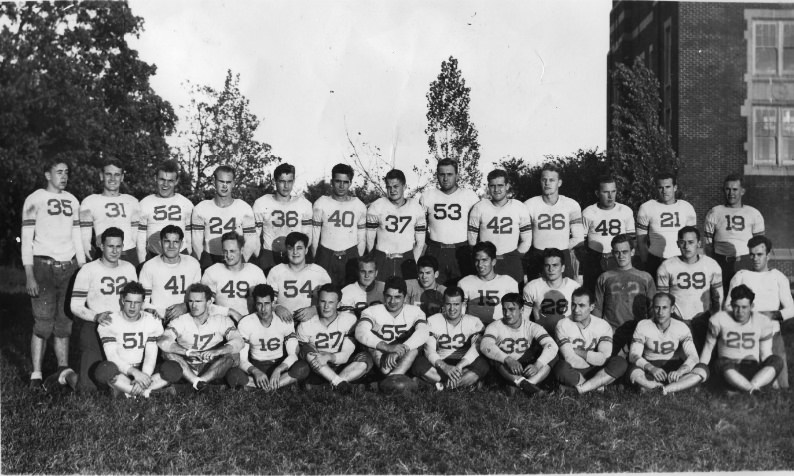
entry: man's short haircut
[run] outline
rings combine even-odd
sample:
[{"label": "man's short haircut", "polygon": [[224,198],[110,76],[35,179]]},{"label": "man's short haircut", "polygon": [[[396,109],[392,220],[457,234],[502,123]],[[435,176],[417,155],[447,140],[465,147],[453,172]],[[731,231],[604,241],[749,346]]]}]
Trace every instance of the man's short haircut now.
[{"label": "man's short haircut", "polygon": [[654,177],[654,183],[657,184],[663,180],[671,179],[673,185],[677,185],[677,179],[676,175],[669,171],[663,171],[658,173]]},{"label": "man's short haircut", "polygon": [[496,247],[494,244],[489,241],[482,241],[475,244],[472,248],[472,256],[475,257],[477,253],[481,251],[486,253],[491,259],[496,259],[497,256]]},{"label": "man's short haircut", "polygon": [[508,175],[506,171],[502,169],[494,169],[487,174],[487,183],[488,183],[492,180],[499,178],[504,178],[505,182],[505,183],[509,183],[509,179]]},{"label": "man's short haircut", "polygon": [[444,292],[444,297],[454,298],[455,297],[459,297],[463,300],[465,300],[465,293],[460,287],[456,286],[451,286],[446,288]]},{"label": "man's short haircut", "polygon": [[225,232],[221,237],[221,243],[225,243],[227,241],[236,241],[240,249],[244,248],[245,241],[244,237],[235,231]]},{"label": "man's short haircut", "polygon": [[514,293],[508,293],[504,295],[501,299],[501,303],[503,307],[507,303],[514,303],[521,307],[524,303],[522,295],[518,293],[512,292]]},{"label": "man's short haircut", "polygon": [[236,169],[228,165],[219,165],[215,170],[213,173],[214,180],[218,178],[218,174],[223,173],[228,173],[232,174],[232,177],[235,178],[236,176]]},{"label": "man's short haircut", "polygon": [[732,289],[730,294],[732,302],[734,302],[743,299],[748,299],[752,303],[755,298],[755,294],[746,284],[741,284]]},{"label": "man's short haircut", "polygon": [[767,254],[771,252],[773,248],[771,240],[767,237],[763,235],[754,236],[748,240],[748,249],[751,249],[760,245],[763,244],[765,247]]},{"label": "man's short haircut", "polygon": [[258,298],[270,297],[271,301],[275,301],[276,295],[275,291],[270,285],[266,284],[257,284],[253,289],[251,294],[254,301]]},{"label": "man's short haircut", "polygon": [[385,174],[384,181],[387,182],[390,180],[399,180],[404,186],[406,183],[406,178],[404,174],[401,170],[397,169],[392,169]]},{"label": "man's short haircut", "polygon": [[341,301],[342,293],[340,287],[332,283],[326,283],[320,287],[317,293],[318,297],[323,293],[334,293],[337,295],[337,299]]},{"label": "man's short haircut", "polygon": [[160,172],[171,173],[175,173],[178,175],[180,172],[180,168],[178,164],[175,160],[170,159],[162,161],[156,168],[155,171],[155,177]]},{"label": "man's short haircut", "polygon": [[119,293],[121,298],[125,298],[128,294],[137,294],[145,297],[145,290],[143,286],[139,282],[135,281],[130,281],[123,285]]},{"label": "man's short haircut", "polygon": [[611,247],[614,248],[617,244],[624,243],[629,243],[630,249],[634,249],[634,243],[630,235],[624,233],[615,236],[611,241]]},{"label": "man's short haircut", "polygon": [[691,226],[685,226],[678,230],[678,240],[683,240],[684,235],[688,233],[693,233],[696,235],[697,241],[700,241],[701,237],[700,231],[694,226],[689,225]]},{"label": "man's short haircut", "polygon": [[122,239],[123,242],[124,238],[124,232],[120,229],[116,227],[108,227],[101,235],[101,243],[104,244],[107,238],[111,238],[113,237]]},{"label": "man's short haircut", "polygon": [[347,175],[350,181],[354,176],[354,170],[350,165],[342,163],[338,163],[332,168],[331,175],[332,179],[335,175],[340,174]]},{"label": "man's short haircut", "polygon": [[55,157],[48,159],[43,162],[43,171],[47,173],[51,173],[53,168],[60,164],[66,165],[67,169],[71,170],[70,165],[65,160]]},{"label": "man's short haircut", "polygon": [[742,176],[737,174],[730,174],[726,176],[724,180],[723,185],[727,184],[729,182],[735,182],[733,181],[739,182],[741,188],[745,184],[743,183],[744,181]]},{"label": "man's short haircut", "polygon": [[417,269],[421,268],[430,267],[435,271],[439,271],[439,265],[438,261],[434,256],[428,255],[422,255],[417,262]]},{"label": "man's short haircut", "polygon": [[571,301],[574,297],[578,297],[587,296],[588,298],[588,304],[595,304],[595,297],[593,292],[589,289],[583,286],[578,288],[573,291]]},{"label": "man's short haircut", "polygon": [[562,179],[562,169],[557,165],[551,162],[543,164],[543,165],[541,169],[541,176],[543,172],[548,171],[557,173],[558,177]]},{"label": "man's short haircut", "polygon": [[387,278],[384,284],[384,294],[390,289],[398,290],[401,294],[406,295],[407,293],[407,287],[406,283],[404,279],[398,276],[392,276]]},{"label": "man's short haircut", "polygon": [[597,190],[600,190],[600,186],[603,184],[608,183],[616,183],[616,181],[614,177],[610,175],[603,175],[598,178],[597,185]]},{"label": "man's short haircut", "polygon": [[295,177],[295,167],[288,163],[282,163],[276,167],[273,173],[273,178],[275,181],[279,180],[280,176],[286,174],[291,174]]},{"label": "man's short haircut", "polygon": [[370,252],[365,254],[357,259],[358,263],[358,268],[360,269],[362,264],[374,264],[375,266],[376,271],[378,267],[376,258],[374,254]]},{"label": "man's short haircut", "polygon": [[555,257],[559,258],[562,264],[564,264],[564,252],[557,248],[547,248],[543,250],[543,262],[545,263],[546,259],[551,257]]},{"label": "man's short haircut", "polygon": [[459,169],[458,168],[459,166],[457,161],[451,158],[446,157],[444,158],[440,159],[437,164],[437,171],[439,167],[446,166],[450,166],[454,167],[455,173],[457,174]]},{"label": "man's short haircut", "polygon": [[122,163],[115,155],[109,154],[104,154],[101,161],[101,166],[100,168],[103,172],[106,166],[113,166],[119,168],[124,174],[125,170]]},{"label": "man's short haircut", "polygon": [[675,296],[667,292],[658,292],[653,296],[652,301],[652,303],[655,303],[657,299],[662,298],[667,298],[670,303],[671,310],[675,305]]},{"label": "man's short haircut", "polygon": [[185,302],[187,305],[188,301],[189,295],[193,293],[200,293],[204,294],[206,300],[209,301],[214,295],[213,291],[206,285],[202,283],[194,283],[189,285],[185,293]]},{"label": "man's short haircut", "polygon": [[166,235],[171,234],[177,234],[180,240],[184,240],[184,233],[182,229],[178,225],[169,224],[161,230],[159,235],[161,240],[165,239]]},{"label": "man's short haircut", "polygon": [[299,242],[303,242],[305,248],[309,243],[309,238],[306,234],[299,232],[290,232],[286,237],[284,242],[286,248],[292,248]]}]

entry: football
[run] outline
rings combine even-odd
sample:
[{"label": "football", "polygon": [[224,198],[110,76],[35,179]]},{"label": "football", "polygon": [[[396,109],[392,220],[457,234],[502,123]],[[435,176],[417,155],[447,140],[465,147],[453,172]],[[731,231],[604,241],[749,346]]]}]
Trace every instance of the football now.
[{"label": "football", "polygon": [[395,394],[415,392],[418,386],[411,378],[404,375],[393,375],[385,378],[379,383],[379,390],[385,394]]}]

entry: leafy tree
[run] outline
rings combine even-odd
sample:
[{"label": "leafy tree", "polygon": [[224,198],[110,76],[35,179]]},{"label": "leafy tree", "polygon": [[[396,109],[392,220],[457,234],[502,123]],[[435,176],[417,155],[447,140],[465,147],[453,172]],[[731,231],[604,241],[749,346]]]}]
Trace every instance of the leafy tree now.
[{"label": "leafy tree", "polygon": [[[307,190],[303,192],[306,199],[313,203],[322,196],[331,194],[332,185],[324,179],[321,179],[307,185]],[[368,205],[384,195],[377,189],[364,185],[360,185],[351,188],[351,192],[365,204]]]},{"label": "leafy tree", "polygon": [[[249,109],[249,101],[239,90],[240,74],[234,75],[228,69],[223,90],[218,91],[209,86],[189,84],[191,96],[188,106],[182,108],[183,120],[178,135],[183,141],[175,151],[175,155],[191,178],[192,198],[198,200],[212,194],[212,173],[217,166],[225,164],[235,167],[237,187],[235,195],[239,197],[259,192],[268,187],[270,178],[266,171],[267,165],[282,160],[271,154],[271,146],[254,138],[261,121]],[[253,188],[252,192],[247,192],[246,188]]]},{"label": "leafy tree", "polygon": [[145,172],[168,155],[168,147],[164,138],[173,131],[175,118],[172,106],[152,91],[149,80],[157,68],[140,60],[137,52],[128,46],[127,35],[139,35],[143,28],[143,20],[133,15],[126,2],[87,2],[0,2],[0,151],[0,175],[5,178],[6,189],[0,196],[0,214],[2,255],[8,259],[18,256],[17,237],[20,231],[22,205],[25,197],[43,184],[43,164],[50,158],[65,160],[71,167],[69,190],[79,198],[96,191],[100,154],[114,154],[126,164],[127,173],[124,192],[140,195],[151,186]]},{"label": "leafy tree", "polygon": [[[427,121],[428,125],[425,131],[428,137],[428,144],[430,156],[437,161],[443,158],[451,158],[457,160],[459,164],[460,183],[465,184],[476,191],[481,186],[482,174],[478,167],[480,155],[479,150],[478,133],[469,116],[470,91],[458,67],[458,60],[451,56],[447,61],[442,61],[440,74],[431,84],[426,96],[428,103]],[[436,163],[428,157],[425,161],[426,167],[423,172],[430,170],[430,175],[434,175]],[[422,173],[419,169],[415,168],[416,173]]]},{"label": "leafy tree", "polygon": [[611,105],[611,129],[609,135],[607,154],[609,167],[616,178],[618,188],[623,202],[637,210],[642,203],[656,195],[653,176],[660,171],[668,171],[677,172],[679,167],[678,157],[672,147],[669,134],[659,122],[661,100],[659,94],[659,84],[655,74],[638,58],[631,67],[618,63],[612,76],[612,80],[617,89],[616,101]]}]

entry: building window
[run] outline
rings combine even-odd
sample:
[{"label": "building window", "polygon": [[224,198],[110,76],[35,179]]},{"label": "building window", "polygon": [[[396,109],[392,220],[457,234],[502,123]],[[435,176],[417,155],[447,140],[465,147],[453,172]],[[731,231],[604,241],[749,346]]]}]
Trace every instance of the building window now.
[{"label": "building window", "polygon": [[794,108],[784,107],[759,107],[753,107],[754,165],[769,165],[773,166],[794,165]]},{"label": "building window", "polygon": [[781,75],[794,74],[794,21],[757,21],[754,26],[754,36],[755,52],[754,73],[761,75]]}]

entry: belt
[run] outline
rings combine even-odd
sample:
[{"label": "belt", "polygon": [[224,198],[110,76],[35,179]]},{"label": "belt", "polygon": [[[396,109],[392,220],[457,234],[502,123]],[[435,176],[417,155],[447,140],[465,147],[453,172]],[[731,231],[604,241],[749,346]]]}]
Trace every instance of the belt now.
[{"label": "belt", "polygon": [[450,244],[438,242],[433,240],[428,240],[428,245],[438,246],[439,247],[443,249],[452,249],[460,247],[468,244],[468,242],[462,242]]},{"label": "belt", "polygon": [[736,256],[732,256],[718,255],[728,263],[740,261],[745,255]]},{"label": "belt", "polygon": [[341,258],[347,255],[347,250],[343,250],[341,251],[332,251],[333,256],[339,258]]},{"label": "belt", "polygon": [[49,265],[56,267],[66,267],[73,264],[75,260],[63,261],[58,261],[48,256],[37,255],[33,258],[41,263]]},{"label": "belt", "polygon": [[384,253],[387,259],[396,259],[403,258],[404,253],[391,253],[393,254]]},{"label": "belt", "polygon": [[587,249],[590,254],[598,255],[603,259],[608,259],[612,256],[611,253],[606,253],[600,252],[589,247]]}]

